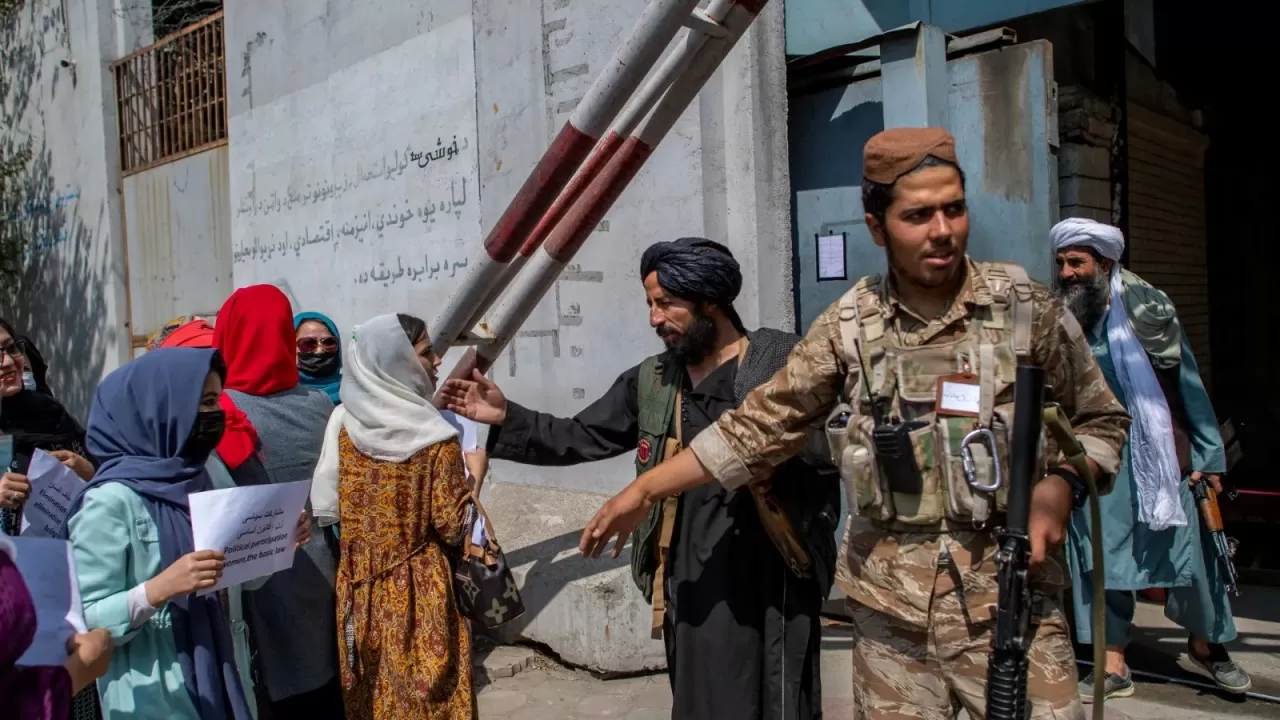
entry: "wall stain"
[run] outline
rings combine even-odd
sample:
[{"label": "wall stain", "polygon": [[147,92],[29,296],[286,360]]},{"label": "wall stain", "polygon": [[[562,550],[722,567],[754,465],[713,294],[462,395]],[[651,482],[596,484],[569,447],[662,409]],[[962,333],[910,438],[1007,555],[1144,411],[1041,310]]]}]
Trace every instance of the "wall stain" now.
[{"label": "wall stain", "polygon": [[985,192],[1013,200],[1030,201],[1033,184],[1033,161],[1030,135],[1023,131],[1029,94],[1027,66],[1032,54],[1027,48],[1012,48],[978,55],[978,81],[983,118],[984,158],[983,187]]}]

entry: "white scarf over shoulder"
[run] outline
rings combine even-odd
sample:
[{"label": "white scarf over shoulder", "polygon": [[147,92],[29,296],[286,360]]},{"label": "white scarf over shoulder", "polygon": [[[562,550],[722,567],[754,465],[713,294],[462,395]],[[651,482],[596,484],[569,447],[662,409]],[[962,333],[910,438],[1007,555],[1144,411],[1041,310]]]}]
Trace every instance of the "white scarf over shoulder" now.
[{"label": "white scarf over shoulder", "polygon": [[1177,458],[1170,411],[1148,356],[1137,336],[1125,305],[1120,265],[1125,240],[1119,228],[1084,218],[1069,218],[1052,227],[1051,238],[1055,251],[1074,246],[1089,247],[1112,262],[1109,291],[1110,301],[1106,318],[1109,349],[1132,420],[1129,436],[1132,475],[1139,499],[1138,520],[1155,530],[1185,526],[1188,521],[1181,502],[1181,474]]},{"label": "white scarf over shoulder", "polygon": [[403,462],[424,448],[458,435],[457,429],[444,418],[431,401],[434,387],[394,313],[376,317],[356,328],[352,342],[346,344],[340,398],[342,402],[331,415],[325,434],[324,443],[313,479],[311,499],[314,514],[321,527],[338,523],[339,438],[342,429],[346,429],[353,445],[362,453],[378,461]]}]

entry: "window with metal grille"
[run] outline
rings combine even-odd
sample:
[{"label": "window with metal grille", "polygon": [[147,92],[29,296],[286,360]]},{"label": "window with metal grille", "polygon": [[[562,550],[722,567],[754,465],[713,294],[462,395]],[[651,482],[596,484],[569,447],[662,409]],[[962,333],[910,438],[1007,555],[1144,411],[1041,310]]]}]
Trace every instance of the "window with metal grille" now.
[{"label": "window with metal grille", "polygon": [[126,175],[227,143],[225,60],[223,12],[219,11],[188,27],[117,61],[112,66],[116,93],[122,172]]}]

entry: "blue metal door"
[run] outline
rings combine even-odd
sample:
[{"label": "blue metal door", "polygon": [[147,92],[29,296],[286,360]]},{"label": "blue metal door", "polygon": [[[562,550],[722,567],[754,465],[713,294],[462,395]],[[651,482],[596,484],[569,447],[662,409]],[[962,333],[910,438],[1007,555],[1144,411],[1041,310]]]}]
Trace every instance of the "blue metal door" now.
[{"label": "blue metal door", "polygon": [[[1056,97],[1050,44],[1042,40],[954,59],[946,63],[946,96],[944,125],[955,135],[960,163],[966,175],[971,227],[968,252],[976,259],[1009,261],[1024,265],[1034,280],[1048,281],[1053,262],[1046,238],[1058,215]],[[800,332],[862,276],[885,271],[884,251],[872,243],[861,204],[862,148],[867,138],[885,128],[886,103],[895,103],[896,90],[879,76],[791,99],[789,129],[793,206],[797,315]],[[818,238],[844,234],[847,279],[819,280]]]}]

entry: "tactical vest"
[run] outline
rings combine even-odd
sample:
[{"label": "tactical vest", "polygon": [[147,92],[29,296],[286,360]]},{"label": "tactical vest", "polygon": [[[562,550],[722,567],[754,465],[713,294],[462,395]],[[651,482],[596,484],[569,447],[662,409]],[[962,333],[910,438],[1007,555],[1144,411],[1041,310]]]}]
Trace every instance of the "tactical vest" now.
[{"label": "tactical vest", "polygon": [[[845,487],[848,510],[888,530],[919,530],[974,529],[1005,509],[1013,407],[1013,384],[1018,363],[1031,355],[1032,285],[1023,268],[1011,264],[974,263],[994,298],[991,306],[977,306],[960,339],[918,346],[901,345],[894,330],[886,327],[883,296],[884,282],[880,276],[864,277],[839,300],[841,351],[848,367],[842,402],[829,416],[827,434],[834,464],[839,468]],[[872,431],[875,426],[867,387],[877,399],[888,399],[889,415],[923,424],[909,434],[919,476],[918,492],[898,492],[887,483],[884,470],[874,453]],[[963,375],[978,386],[975,416],[939,415],[940,378]],[[998,477],[1000,485],[993,493],[976,490],[971,483],[993,488]],[[848,412],[847,426],[832,421]]]},{"label": "tactical vest", "polygon": [[[665,363],[656,355],[642,362],[637,383],[638,399],[638,442],[635,462],[637,477],[679,451],[680,440],[669,436],[679,391],[679,367],[673,363]],[[660,557],[660,535],[665,533],[668,546],[673,525],[677,498],[672,497],[654,505],[646,517],[633,532],[631,540],[631,568],[633,579],[647,601],[653,603],[656,627],[661,627],[658,613],[662,608],[661,567],[665,558]],[[663,528],[665,516],[667,527]]]}]

